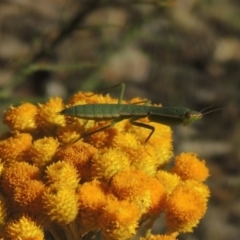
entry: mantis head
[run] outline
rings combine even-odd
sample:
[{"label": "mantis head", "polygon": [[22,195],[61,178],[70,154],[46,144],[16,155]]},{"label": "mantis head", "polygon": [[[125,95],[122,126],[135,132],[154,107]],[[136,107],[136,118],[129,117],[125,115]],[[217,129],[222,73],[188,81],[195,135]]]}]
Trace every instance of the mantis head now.
[{"label": "mantis head", "polygon": [[204,115],[200,112],[194,111],[189,110],[191,111],[188,111],[184,114],[183,119],[183,125],[186,126],[193,123],[194,122],[201,119],[203,116]]}]

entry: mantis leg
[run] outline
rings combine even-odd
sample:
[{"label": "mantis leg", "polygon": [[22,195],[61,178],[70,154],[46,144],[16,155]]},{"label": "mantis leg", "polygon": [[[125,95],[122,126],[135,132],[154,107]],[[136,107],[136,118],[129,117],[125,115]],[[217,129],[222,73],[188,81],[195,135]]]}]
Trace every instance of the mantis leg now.
[{"label": "mantis leg", "polygon": [[[138,122],[135,121],[142,118],[143,117],[132,117],[131,119],[130,117],[130,122],[132,125],[144,128],[151,130],[150,134],[148,136],[145,141],[145,145],[151,137],[155,130],[155,128],[153,126],[146,124]],[[144,101],[136,103],[136,104],[140,103],[144,103],[144,105],[149,105],[150,103],[150,101],[148,100],[146,101]]]},{"label": "mantis leg", "polygon": [[112,120],[111,123],[101,128],[86,134],[82,135],[81,138],[84,138],[99,132],[114,126],[116,123],[121,121],[125,119],[125,117],[120,117],[122,116],[118,117]]},{"label": "mantis leg", "polygon": [[135,121],[139,119],[143,117],[132,117],[131,119],[130,117],[130,122],[132,125],[144,128],[151,130],[150,134],[148,136],[145,141],[145,144],[148,142],[155,130],[156,129],[152,126],[144,123],[137,122]]}]

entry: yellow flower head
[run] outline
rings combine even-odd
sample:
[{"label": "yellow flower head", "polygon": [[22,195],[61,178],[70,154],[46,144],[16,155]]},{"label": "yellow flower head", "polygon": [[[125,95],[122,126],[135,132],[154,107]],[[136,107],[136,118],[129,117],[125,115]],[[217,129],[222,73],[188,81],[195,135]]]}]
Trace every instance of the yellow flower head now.
[{"label": "yellow flower head", "polygon": [[189,186],[189,188],[193,188],[195,190],[199,192],[199,195],[200,193],[203,199],[204,197],[207,203],[209,196],[210,198],[210,192],[209,187],[201,182],[198,182],[200,181],[189,179],[191,180],[186,180],[184,183],[185,186]]},{"label": "yellow flower head", "polygon": [[32,137],[30,134],[26,133],[18,133],[16,132],[13,137],[10,137],[4,140],[0,141],[0,155],[2,160],[9,163],[10,162],[20,161],[24,160],[24,154],[28,151],[32,144]]},{"label": "yellow flower head", "polygon": [[98,221],[99,216],[102,212],[103,208],[106,204],[107,198],[105,192],[105,186],[100,182],[96,180],[91,181],[93,182],[88,182],[83,184],[79,189],[78,192],[79,212],[79,218],[78,218],[80,222],[82,227],[81,232],[83,234],[91,230],[96,230],[100,228]]},{"label": "yellow flower head", "polygon": [[9,222],[6,227],[6,234],[9,239],[16,240],[20,239],[23,240],[44,240],[44,235],[43,231],[34,221],[27,217],[23,216],[18,220],[16,221]]},{"label": "yellow flower head", "polygon": [[45,209],[47,214],[51,220],[64,225],[68,224],[73,221],[76,217],[78,213],[78,205],[77,196],[74,190],[70,188],[64,187],[57,185],[51,185],[44,191],[43,196],[43,206]]},{"label": "yellow flower head", "polygon": [[209,175],[209,171],[207,167],[205,165],[205,161],[201,161],[197,158],[196,154],[190,153],[183,153],[181,154],[175,158],[174,165],[172,172],[173,172],[180,176],[182,180],[193,179],[200,181],[205,181],[206,179]]},{"label": "yellow flower head", "polygon": [[54,98],[52,98],[45,104],[39,104],[39,107],[37,116],[36,120],[39,127],[39,128],[44,130],[47,134],[50,133],[55,130],[57,126],[65,126],[65,120],[64,116],[58,113],[64,109],[64,105],[62,99],[57,97]]},{"label": "yellow flower head", "polygon": [[5,198],[1,193],[0,196],[0,238],[1,236],[1,232],[3,232],[3,229],[6,224],[7,219],[8,215],[7,208],[7,202]]},{"label": "yellow flower head", "polygon": [[6,111],[5,112],[3,122],[8,125],[12,130],[16,130],[21,131],[30,132],[36,129],[36,123],[37,107],[34,105],[30,103],[22,103],[20,106],[16,107],[10,107],[10,109]]},{"label": "yellow flower head", "polygon": [[4,166],[4,164],[0,158],[0,177],[1,177],[3,172]]},{"label": "yellow flower head", "polygon": [[[173,154],[172,153],[172,133],[170,127],[160,124],[151,122],[146,118],[142,118],[144,119],[139,119],[138,122],[148,125],[153,126],[155,130],[153,134],[146,145],[145,144],[145,149],[148,154],[154,158],[158,159],[156,163],[158,166],[162,166],[169,162]],[[126,128],[130,133],[134,134],[136,138],[141,144],[142,145],[144,145],[147,138],[151,132],[149,129],[132,125],[130,122],[127,122],[127,126]]]},{"label": "yellow flower head", "polygon": [[149,147],[142,145],[137,146],[139,147],[133,148],[126,148],[126,152],[129,157],[131,165],[131,169],[134,170],[139,170],[143,172],[149,176],[155,176],[157,169],[158,164],[158,160],[154,152],[153,147]]},{"label": "yellow flower head", "polygon": [[101,152],[94,155],[92,160],[93,164],[93,171],[94,175],[98,178],[105,179],[107,180],[114,176],[117,173],[122,171],[127,170],[130,168],[130,162],[128,157],[121,149],[115,148],[116,149],[111,148],[106,151]]},{"label": "yellow flower head", "polygon": [[149,235],[148,237],[144,238],[140,238],[140,240],[177,240],[174,236],[168,235]]},{"label": "yellow flower head", "polygon": [[46,176],[47,182],[49,185],[54,184],[56,184],[74,189],[76,189],[78,185],[79,181],[79,177],[76,169],[73,165],[67,162],[63,161],[59,161],[55,163],[54,163],[47,167],[46,171]]},{"label": "yellow flower head", "polygon": [[26,162],[17,162],[9,165],[4,168],[2,175],[2,181],[1,181],[4,192],[10,196],[13,194],[14,190],[22,185],[24,185],[26,181],[33,180],[40,180],[40,173],[39,169],[35,166],[33,166]]},{"label": "yellow flower head", "polygon": [[140,171],[134,170],[136,171],[130,170],[132,171],[122,171],[115,175],[112,180],[111,186],[111,190],[115,196],[116,195],[120,200],[129,200],[127,201],[132,202],[137,206],[138,206],[139,210],[141,213],[145,213],[149,208],[151,204],[151,193],[149,188],[148,181],[151,178],[147,176],[147,175]]},{"label": "yellow flower head", "polygon": [[25,181],[24,184],[23,184],[19,186],[14,189],[12,197],[13,205],[13,212],[20,212],[27,213],[31,214],[31,215],[39,218],[42,213],[43,208],[42,207],[42,195],[45,189],[45,185],[40,181],[34,180],[28,180],[30,181]]},{"label": "yellow flower head", "polygon": [[166,192],[161,183],[156,179],[148,176],[140,171],[124,171],[117,174],[113,177],[111,187],[111,191],[121,200],[127,200],[133,203],[138,206],[139,210],[142,214],[146,213],[150,215],[158,215],[164,207],[166,198]]},{"label": "yellow flower head", "polygon": [[79,205],[81,210],[88,209],[88,211],[97,211],[99,215],[99,211],[101,211],[102,207],[106,204],[106,200],[105,185],[100,182],[97,180],[92,180],[94,181],[83,183],[85,184],[81,185],[78,191],[78,197]]},{"label": "yellow flower head", "polygon": [[104,103],[116,103],[117,101],[117,99],[114,99],[112,98],[107,94],[104,96],[100,94],[96,94],[92,92],[86,92],[84,93],[81,91],[72,96],[69,100],[69,104],[70,106],[84,104],[89,103],[87,104]]},{"label": "yellow flower head", "polygon": [[[204,161],[199,161],[194,154],[181,154],[176,158],[174,167],[171,172],[162,169],[170,160],[173,155],[172,146],[172,132],[170,127],[158,123],[150,122],[146,114],[145,119],[135,115],[134,108],[144,99],[136,98],[128,102],[122,101],[122,104],[128,104],[129,109],[123,117],[110,119],[104,119],[104,112],[102,117],[97,106],[93,107],[94,114],[101,119],[83,119],[78,117],[64,115],[63,109],[81,104],[117,103],[118,99],[90,93],[78,92],[65,105],[60,97],[52,98],[46,103],[35,105],[28,103],[24,103],[17,107],[12,107],[4,113],[4,122],[10,127],[10,131],[3,135],[0,141],[0,161],[1,193],[8,201],[8,205],[0,198],[0,238],[5,238],[1,234],[1,229],[6,228],[7,238],[28,240],[43,239],[39,229],[31,219],[25,217],[13,222],[8,218],[17,219],[21,216],[29,216],[42,223],[45,233],[49,231],[54,238],[79,239],[86,234],[92,236],[97,232],[102,234],[101,238],[113,240],[127,240],[133,238],[142,223],[148,221],[147,228],[148,233],[157,216],[165,212],[169,235],[150,235],[147,240],[172,240],[178,233],[191,231],[205,212],[208,199],[210,194],[207,186],[202,183],[208,177],[208,170],[205,165]],[[151,130],[155,130],[152,135],[148,140]],[[112,121],[116,120],[116,124],[111,126]],[[115,104],[115,110],[116,115],[118,110]]]},{"label": "yellow flower head", "polygon": [[[111,145],[112,147],[116,147],[116,148],[120,147],[126,149],[126,152],[129,149],[135,149],[140,146],[141,146],[137,140],[135,135],[131,133],[121,131],[123,132],[118,132],[118,133],[113,139]],[[126,122],[126,120],[123,120],[123,122]]]},{"label": "yellow flower head", "polygon": [[83,141],[79,141],[74,144],[64,147],[60,148],[57,154],[56,155],[56,159],[58,160],[67,162],[73,165],[77,170],[81,179],[85,180],[85,181],[90,179],[91,175],[91,160],[93,156],[97,153],[97,149],[87,143],[81,142]]},{"label": "yellow flower head", "polygon": [[166,171],[162,170],[159,170],[156,175],[156,178],[159,180],[166,190],[168,194],[172,192],[173,190],[181,181],[180,177],[176,174],[174,173],[170,173]]},{"label": "yellow flower head", "polygon": [[[117,136],[118,132],[116,129],[116,127],[111,127],[113,128],[108,128],[105,130],[91,135],[87,137],[86,138],[87,142],[93,146],[97,148],[102,148],[106,147],[109,148],[113,142],[114,138]],[[87,128],[87,131],[83,134],[87,134],[106,126],[107,125],[111,122],[108,121],[103,121],[105,122],[96,122],[94,126],[95,127]]]},{"label": "yellow flower head", "polygon": [[155,217],[159,215],[165,206],[166,196],[166,191],[161,183],[155,178],[150,178],[149,177],[148,184],[150,191],[151,203],[150,207],[148,211],[148,214]]},{"label": "yellow flower head", "polygon": [[[161,167],[168,163],[172,157],[173,155],[172,148],[172,132],[170,127],[168,126],[157,123],[149,123],[155,128],[155,132],[154,133],[151,137],[147,146],[148,147],[155,146],[154,147],[154,150],[156,157],[158,160],[158,166]],[[147,147],[147,151],[148,151],[148,149]]]},{"label": "yellow flower head", "polygon": [[86,126],[76,121],[68,121],[66,125],[57,129],[56,131],[57,135],[57,137],[61,143],[65,144],[72,143],[77,142],[75,141],[79,140],[83,133],[84,127],[82,126]]},{"label": "yellow flower head", "polygon": [[27,155],[31,162],[38,166],[43,166],[51,162],[54,159],[52,159],[56,152],[59,145],[59,142],[55,139],[51,137],[44,137],[44,138],[36,140],[31,147],[28,152]]},{"label": "yellow flower head", "polygon": [[183,182],[176,187],[169,196],[166,205],[165,214],[166,212],[166,219],[167,225],[170,231],[183,232],[191,232],[192,230],[198,223],[205,213],[206,209],[206,197],[202,195],[198,189],[195,189],[193,184],[186,184]]},{"label": "yellow flower head", "polygon": [[117,199],[110,197],[107,202],[106,206],[104,207],[103,212],[99,217],[99,223],[106,239],[117,240],[121,239],[125,240],[129,239],[136,234],[136,229],[138,225],[138,220],[140,216],[138,209],[133,203],[129,203],[128,201],[118,201]]}]

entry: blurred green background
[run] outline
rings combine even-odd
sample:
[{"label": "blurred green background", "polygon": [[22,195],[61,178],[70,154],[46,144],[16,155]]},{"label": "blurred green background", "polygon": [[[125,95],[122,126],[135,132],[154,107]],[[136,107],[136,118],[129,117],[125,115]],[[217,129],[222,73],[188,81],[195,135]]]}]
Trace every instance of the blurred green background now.
[{"label": "blurred green background", "polygon": [[[148,98],[154,103],[160,103],[166,106],[180,106],[199,111],[214,104],[213,109],[224,108],[205,116],[201,121],[187,127],[179,126],[173,128],[174,138],[174,150],[175,154],[185,151],[198,153],[201,159],[205,159],[211,171],[211,176],[208,181],[212,194],[207,213],[194,233],[183,235],[178,239],[197,240],[240,240],[240,234],[240,123],[239,119],[240,91],[240,0],[167,0],[159,1],[143,0],[137,1],[111,0],[51,0],[25,1],[11,0],[0,0],[0,111],[2,116],[4,109],[24,101],[43,102],[50,96],[60,96],[67,99],[70,95],[80,90],[96,91],[122,82],[126,83],[126,100],[136,96]],[[157,222],[154,228],[154,233],[159,232],[161,223]],[[1,124],[0,133],[6,131],[7,127]],[[112,96],[118,96],[119,92],[113,91]]]}]

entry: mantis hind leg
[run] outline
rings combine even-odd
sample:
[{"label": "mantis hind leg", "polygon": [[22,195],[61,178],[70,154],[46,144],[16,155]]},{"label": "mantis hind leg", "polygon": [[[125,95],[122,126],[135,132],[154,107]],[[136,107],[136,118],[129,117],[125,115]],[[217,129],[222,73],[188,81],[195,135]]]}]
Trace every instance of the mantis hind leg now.
[{"label": "mantis hind leg", "polygon": [[109,128],[114,126],[116,123],[121,121],[125,119],[126,118],[119,116],[121,117],[118,117],[111,121],[111,123],[101,128],[97,129],[96,130],[89,133],[87,133],[81,136],[80,138],[84,138],[94,134],[105,130]]},{"label": "mantis hind leg", "polygon": [[149,134],[144,143],[146,144],[148,142],[155,130],[155,128],[153,126],[143,123],[135,121],[139,119],[143,117],[132,117],[130,120],[130,122],[132,125],[144,128],[151,130],[150,134]]}]

